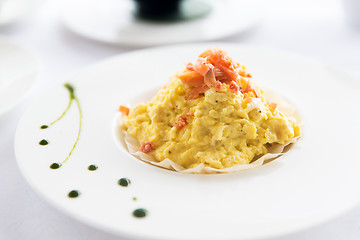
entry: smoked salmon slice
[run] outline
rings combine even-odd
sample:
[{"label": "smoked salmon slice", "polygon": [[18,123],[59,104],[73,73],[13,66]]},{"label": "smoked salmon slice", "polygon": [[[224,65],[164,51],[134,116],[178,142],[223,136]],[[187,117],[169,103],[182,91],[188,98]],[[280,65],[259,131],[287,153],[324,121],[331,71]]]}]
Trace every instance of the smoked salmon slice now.
[{"label": "smoked salmon slice", "polygon": [[221,87],[222,83],[228,84],[235,93],[241,92],[242,93],[247,93],[250,91],[254,93],[255,97],[258,97],[256,90],[251,87],[249,79],[253,77],[245,71],[246,68],[235,62],[229,57],[225,51],[219,48],[210,48],[198,56],[199,57],[194,65],[192,62],[188,63],[185,70],[177,74],[177,77],[189,86],[192,89],[185,95],[189,100],[198,98],[202,94],[209,89],[215,87],[216,91]]}]

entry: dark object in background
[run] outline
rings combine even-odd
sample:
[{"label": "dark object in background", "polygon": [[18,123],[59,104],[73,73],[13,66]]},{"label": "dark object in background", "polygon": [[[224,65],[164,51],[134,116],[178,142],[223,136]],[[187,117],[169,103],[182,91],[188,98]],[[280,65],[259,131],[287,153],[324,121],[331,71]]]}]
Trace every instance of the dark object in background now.
[{"label": "dark object in background", "polygon": [[170,17],[175,14],[179,13],[180,9],[180,4],[182,0],[134,0],[137,4],[137,11],[139,16],[145,18],[159,18]]},{"label": "dark object in background", "polygon": [[203,2],[195,0],[134,0],[136,4],[136,17],[144,20],[163,21],[177,21],[192,20],[206,15],[211,11],[211,7]]}]

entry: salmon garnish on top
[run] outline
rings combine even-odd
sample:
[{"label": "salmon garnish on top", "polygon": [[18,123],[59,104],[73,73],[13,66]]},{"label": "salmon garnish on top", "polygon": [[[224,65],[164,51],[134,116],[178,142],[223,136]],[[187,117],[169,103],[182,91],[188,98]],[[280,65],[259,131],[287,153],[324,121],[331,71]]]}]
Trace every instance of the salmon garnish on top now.
[{"label": "salmon garnish on top", "polygon": [[[188,85],[192,89],[185,95],[189,100],[197,98],[206,91],[211,88],[215,87],[216,90],[219,90],[219,86],[223,83],[230,85],[233,90],[240,90],[241,93],[248,93],[250,90],[256,98],[258,95],[254,89],[250,84],[249,78],[252,78],[251,74],[247,73],[245,67],[243,67],[238,63],[234,62],[227,54],[224,50],[217,48],[209,48],[199,56],[195,64],[191,63],[188,63],[185,70],[177,75],[178,78]],[[233,91],[236,93],[239,91]]]}]

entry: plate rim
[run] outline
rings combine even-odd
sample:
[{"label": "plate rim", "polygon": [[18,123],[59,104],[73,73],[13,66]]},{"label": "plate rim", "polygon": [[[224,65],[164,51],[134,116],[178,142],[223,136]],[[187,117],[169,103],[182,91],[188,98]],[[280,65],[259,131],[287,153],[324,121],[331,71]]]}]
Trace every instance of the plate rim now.
[{"label": "plate rim", "polygon": [[[75,80],[83,75],[88,71],[92,69],[116,60],[121,58],[125,58],[130,55],[135,55],[141,53],[145,53],[168,48],[172,49],[178,47],[204,47],[207,45],[212,45],[221,46],[226,49],[228,47],[243,49],[254,49],[266,51],[270,53],[278,54],[321,66],[326,67],[327,71],[334,71],[346,77],[346,82],[357,85],[357,87],[360,87],[360,82],[357,81],[357,77],[337,67],[319,61],[313,58],[289,51],[248,44],[243,44],[224,42],[211,42],[207,43],[185,43],[154,47],[137,50],[115,55],[104,59],[79,69],[76,73],[65,79],[64,83]],[[88,219],[73,213],[66,208],[59,205],[54,202],[38,189],[21,165],[18,154],[19,143],[19,125],[21,125],[24,120],[24,116],[31,110],[30,106],[24,113],[17,126],[14,141],[14,148],[16,161],[21,173],[21,174],[32,189],[51,206],[59,210],[69,217],[81,223],[107,233],[122,237],[134,239],[168,239],[167,237],[161,236],[151,237],[147,236],[140,231],[135,234],[130,232],[112,228],[103,224]],[[330,222],[349,213],[356,208],[360,206],[360,202],[347,207],[346,210],[338,210],[327,216],[319,218],[315,221],[310,221],[300,227],[280,230],[271,234],[263,235],[259,234],[250,239],[264,239],[290,236],[294,234],[313,229]],[[42,93],[37,97],[32,105],[36,103],[45,96],[47,92],[51,92],[60,87],[60,83]],[[170,239],[182,239],[175,236]],[[110,131],[112,130],[112,122],[109,127]],[[225,238],[228,239],[243,239],[241,238]],[[218,239],[215,235],[214,238],[206,238],[209,239]],[[191,239],[205,239],[203,238],[188,238]]]}]

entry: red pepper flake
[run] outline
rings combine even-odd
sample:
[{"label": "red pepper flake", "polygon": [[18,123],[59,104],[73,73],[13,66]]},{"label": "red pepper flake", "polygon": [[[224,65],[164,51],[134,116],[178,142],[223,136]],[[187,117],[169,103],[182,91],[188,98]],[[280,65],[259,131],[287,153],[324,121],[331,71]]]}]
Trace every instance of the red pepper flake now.
[{"label": "red pepper flake", "polygon": [[248,78],[252,78],[252,76],[249,72],[247,75]]},{"label": "red pepper flake", "polygon": [[144,153],[148,153],[154,150],[155,148],[153,143],[151,142],[145,142],[143,143],[142,143],[140,148],[139,149],[140,151]]},{"label": "red pepper flake", "polygon": [[186,124],[187,126],[187,118],[184,116],[180,116],[176,122],[174,122],[174,126],[179,129],[183,128]]},{"label": "red pepper flake", "polygon": [[239,89],[239,88],[238,84],[234,81],[231,81],[229,88],[235,93],[238,93]]},{"label": "red pepper flake", "polygon": [[129,115],[130,109],[122,105],[120,105],[119,110],[121,113],[127,116]]}]

